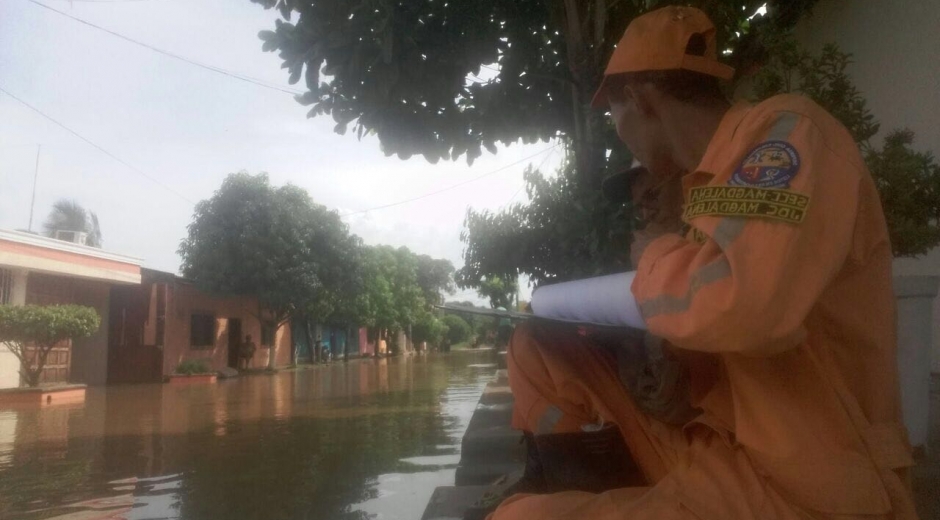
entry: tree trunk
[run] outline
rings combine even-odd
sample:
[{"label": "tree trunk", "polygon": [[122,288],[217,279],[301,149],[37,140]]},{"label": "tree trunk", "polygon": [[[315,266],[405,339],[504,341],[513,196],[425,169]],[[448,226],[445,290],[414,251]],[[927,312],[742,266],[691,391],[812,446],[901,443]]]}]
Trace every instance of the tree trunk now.
[{"label": "tree trunk", "polygon": [[[568,63],[573,80],[571,87],[572,114],[574,122],[574,134],[572,138],[572,149],[578,174],[587,186],[599,189],[604,176],[606,161],[606,146],[603,139],[604,121],[604,114],[589,106],[598,83],[603,65],[598,62],[603,58],[590,50],[591,36],[585,34],[584,21],[592,14],[589,3],[572,0],[564,0],[566,22],[565,27],[565,34]],[[593,8],[593,49],[602,49],[606,20],[606,0],[595,0]]]},{"label": "tree trunk", "polygon": [[310,350],[311,354],[311,362],[316,363],[315,351],[314,338],[312,332],[310,328],[310,323],[309,319],[306,319],[304,328],[308,346]]},{"label": "tree trunk", "polygon": [[272,339],[271,344],[269,348],[269,352],[268,369],[274,371],[276,362],[277,340],[277,329],[278,327],[277,322],[272,320]]},{"label": "tree trunk", "polygon": [[343,361],[346,362],[348,361],[349,349],[349,344],[352,337],[352,327],[347,327],[347,331],[346,340],[344,344],[343,355]]}]

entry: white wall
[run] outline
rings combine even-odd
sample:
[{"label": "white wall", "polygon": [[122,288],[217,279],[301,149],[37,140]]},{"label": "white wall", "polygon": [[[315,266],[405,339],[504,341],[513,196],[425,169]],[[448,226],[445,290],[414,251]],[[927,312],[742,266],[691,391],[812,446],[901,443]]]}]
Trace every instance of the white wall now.
[{"label": "white wall", "polygon": [[[5,388],[13,388],[19,386],[19,361],[9,350],[5,344],[0,344],[0,389]],[[13,284],[10,304],[15,305],[25,305],[27,281],[28,276],[26,271],[18,270],[13,270]]]},{"label": "white wall", "polygon": [[[856,85],[866,98],[870,109],[881,125],[881,132],[874,140],[878,147],[887,131],[905,126],[916,132],[914,148],[940,155],[940,67],[937,60],[940,53],[936,30],[940,27],[940,3],[935,0],[895,0],[891,2],[823,0],[818,3],[811,16],[800,23],[796,30],[797,38],[806,48],[818,51],[826,43],[836,43],[843,51],[853,54],[854,62],[848,70]],[[940,248],[921,258],[896,260],[894,270],[896,275],[940,275]],[[940,373],[940,304],[934,302],[932,371]]]},{"label": "white wall", "polygon": [[9,350],[5,344],[0,344],[0,389],[7,388],[13,388],[19,386],[19,374],[18,376],[19,361]]}]

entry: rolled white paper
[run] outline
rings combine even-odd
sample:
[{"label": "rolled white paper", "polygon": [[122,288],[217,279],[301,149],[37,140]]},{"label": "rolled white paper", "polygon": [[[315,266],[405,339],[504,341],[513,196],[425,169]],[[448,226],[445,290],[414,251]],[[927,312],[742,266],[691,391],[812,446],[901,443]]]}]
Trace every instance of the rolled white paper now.
[{"label": "rolled white paper", "polygon": [[647,330],[631,290],[631,286],[636,273],[632,271],[617,274],[560,283],[541,287],[533,293],[531,304],[533,313],[537,316],[558,320],[602,325],[623,326]]}]

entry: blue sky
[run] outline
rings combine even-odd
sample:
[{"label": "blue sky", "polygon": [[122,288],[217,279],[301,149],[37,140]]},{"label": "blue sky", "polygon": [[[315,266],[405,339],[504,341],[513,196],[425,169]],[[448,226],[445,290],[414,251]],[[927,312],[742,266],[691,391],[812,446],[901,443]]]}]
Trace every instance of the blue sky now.
[{"label": "blue sky", "polygon": [[[405,161],[382,154],[377,139],[335,135],[331,118],[306,119],[306,111],[290,95],[229,78],[139,47],[23,0],[0,0],[0,85],[174,191],[167,190],[0,93],[0,229],[27,228],[37,143],[42,145],[33,229],[37,230],[55,199],[71,197],[99,215],[107,250],[140,257],[147,266],[170,271],[178,269],[177,247],[193,214],[190,202],[209,197],[230,171],[268,172],[275,184],[291,182],[308,190],[315,200],[345,214],[400,201],[453,186],[514,163],[500,172],[415,202],[346,217],[351,229],[371,244],[399,245],[462,265],[459,234],[467,207],[496,209],[525,199],[521,172],[529,162],[552,171],[561,159],[560,150],[546,143],[513,146],[479,158],[471,168],[463,161],[431,165],[419,157]],[[257,31],[272,28],[276,14],[246,0],[169,0],[97,1],[41,0],[46,5],[148,44],[191,59],[290,88],[276,54],[261,52]]]}]

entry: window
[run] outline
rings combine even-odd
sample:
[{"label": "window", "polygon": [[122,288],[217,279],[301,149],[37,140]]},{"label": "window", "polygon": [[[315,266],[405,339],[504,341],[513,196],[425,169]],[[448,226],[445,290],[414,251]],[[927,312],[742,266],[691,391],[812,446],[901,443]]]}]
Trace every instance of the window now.
[{"label": "window", "polygon": [[262,323],[261,330],[261,345],[264,347],[268,347],[274,345],[274,328],[268,324]]},{"label": "window", "polygon": [[192,349],[209,349],[215,346],[215,317],[210,314],[193,314],[191,318],[190,343]]}]

